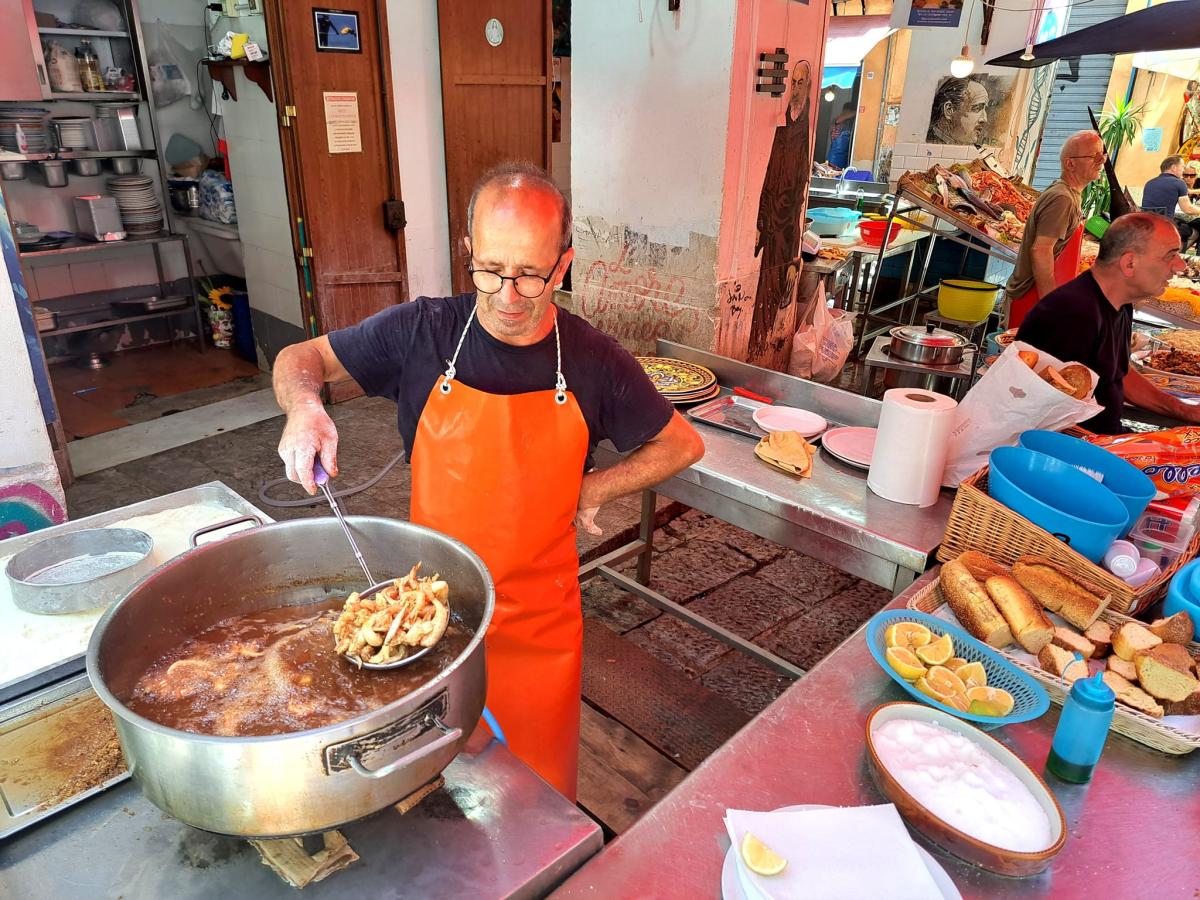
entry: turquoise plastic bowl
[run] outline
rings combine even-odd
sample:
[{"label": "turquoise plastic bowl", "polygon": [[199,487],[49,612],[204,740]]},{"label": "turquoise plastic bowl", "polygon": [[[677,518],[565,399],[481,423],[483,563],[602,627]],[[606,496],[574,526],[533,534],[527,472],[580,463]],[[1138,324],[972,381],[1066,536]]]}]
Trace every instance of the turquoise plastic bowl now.
[{"label": "turquoise plastic bowl", "polygon": [[1128,511],[1128,519],[1119,536],[1127,535],[1157,492],[1154,482],[1135,466],[1107,450],[1072,436],[1048,430],[1028,430],[1019,436],[1019,446],[1050,456],[1074,466],[1079,466],[1101,473],[1103,486],[1116,495]]},{"label": "turquoise plastic bowl", "polygon": [[1169,586],[1163,609],[1163,616],[1167,617],[1184,610],[1191,616],[1193,623],[1193,640],[1200,641],[1200,603],[1197,591],[1200,585],[1200,560],[1194,560],[1182,567],[1173,578]]},{"label": "turquoise plastic bowl", "polygon": [[[1031,720],[1042,716],[1051,705],[1048,694],[1038,681],[1006,660],[999,652],[977,640],[952,623],[928,614],[908,609],[883,610],[869,620],[866,627],[866,641],[873,658],[891,678],[917,700],[959,718],[977,723],[987,728]],[[897,673],[886,660],[886,629],[896,622],[915,622],[925,625],[937,638],[949,633],[954,643],[955,655],[970,662],[980,662],[984,668],[989,686],[1007,690],[1014,697],[1014,708],[1007,717],[984,716],[962,711],[942,703],[923,693]]]},{"label": "turquoise plastic bowl", "polygon": [[988,483],[990,496],[1066,543],[1091,562],[1099,562],[1108,548],[1126,526],[1128,519],[1128,510],[1111,490],[1069,464],[1042,453],[1020,447],[1000,447],[990,453]]}]

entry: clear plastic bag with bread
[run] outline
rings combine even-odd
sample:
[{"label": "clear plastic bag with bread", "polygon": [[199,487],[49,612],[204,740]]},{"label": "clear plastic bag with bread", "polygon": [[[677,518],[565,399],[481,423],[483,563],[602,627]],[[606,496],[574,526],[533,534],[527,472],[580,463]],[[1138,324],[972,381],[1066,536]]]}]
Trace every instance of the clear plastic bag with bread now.
[{"label": "clear plastic bag with bread", "polygon": [[1013,341],[966,395],[957,407],[955,424],[951,432],[949,453],[942,483],[952,488],[986,465],[989,453],[997,447],[1016,445],[1021,432],[1032,429],[1060,430],[1091,418],[1103,410],[1092,398],[1097,380],[1096,373],[1078,363],[1060,360],[1023,342]]}]

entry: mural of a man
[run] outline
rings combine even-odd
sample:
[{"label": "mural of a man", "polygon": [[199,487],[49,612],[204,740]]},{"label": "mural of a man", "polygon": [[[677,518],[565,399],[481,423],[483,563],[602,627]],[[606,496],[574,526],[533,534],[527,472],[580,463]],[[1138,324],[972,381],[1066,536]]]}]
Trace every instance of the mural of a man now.
[{"label": "mural of a man", "polygon": [[987,134],[988,110],[991,99],[987,88],[983,82],[972,77],[964,79],[949,77],[940,82],[933,100],[930,123],[926,139],[929,143],[961,145],[980,144]]},{"label": "mural of a man", "polygon": [[755,254],[761,260],[749,340],[750,360],[758,360],[767,348],[767,343],[778,314],[791,304],[800,265],[799,257],[807,190],[812,162],[809,109],[810,103],[811,71],[808,61],[799,61],[791,72],[789,99],[784,124],[777,126],[760,196]]}]

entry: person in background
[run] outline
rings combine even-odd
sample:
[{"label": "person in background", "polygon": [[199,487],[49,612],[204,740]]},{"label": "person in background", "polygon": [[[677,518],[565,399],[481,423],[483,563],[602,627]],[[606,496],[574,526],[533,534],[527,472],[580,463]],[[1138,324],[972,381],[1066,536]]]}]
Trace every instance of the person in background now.
[{"label": "person in background", "polygon": [[845,169],[849,164],[856,113],[853,103],[846,102],[843,106],[842,112],[831,122],[829,146],[827,160],[829,164],[840,169]]},{"label": "person in background", "polygon": [[1187,268],[1180,254],[1180,239],[1172,224],[1154,213],[1130,213],[1115,220],[1102,239],[1094,267],[1049,293],[1035,306],[1018,329],[1017,338],[1066,362],[1081,362],[1099,375],[1094,398],[1105,410],[1081,426],[1102,435],[1122,433],[1121,415],[1126,401],[1145,410],[1190,423],[1200,422],[1200,406],[1186,403],[1154,386],[1141,373],[1129,368],[1134,303],[1159,296],[1172,278]]},{"label": "person in background", "polygon": [[1181,156],[1173,155],[1164,159],[1160,166],[1160,174],[1146,183],[1144,187],[1141,207],[1143,211],[1157,213],[1166,217],[1174,222],[1180,234],[1183,251],[1200,245],[1200,209],[1189,198],[1189,181],[1184,178],[1185,163]]},{"label": "person in background", "polygon": [[1040,299],[1075,277],[1079,269],[1082,241],[1082,192],[1084,187],[1100,175],[1106,158],[1103,141],[1095,131],[1080,131],[1067,138],[1060,152],[1061,175],[1044,190],[1033,206],[1027,221],[1014,270],[1006,286],[1006,297],[1009,302],[1009,327],[1019,326]]}]

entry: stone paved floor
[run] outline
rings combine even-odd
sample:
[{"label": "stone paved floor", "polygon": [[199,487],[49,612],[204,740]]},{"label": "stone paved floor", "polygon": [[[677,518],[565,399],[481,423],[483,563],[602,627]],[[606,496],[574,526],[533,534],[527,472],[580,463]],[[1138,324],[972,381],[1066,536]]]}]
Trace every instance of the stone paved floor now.
[{"label": "stone paved floor", "polygon": [[[887,592],[692,509],[657,530],[651,584],[656,590],[808,670],[889,600]],[[257,505],[259,488],[284,474],[275,450],[283,422],[279,417],[83,477],[66,491],[72,519],[213,480],[221,480]],[[666,615],[598,578],[586,584],[583,596],[585,614],[598,620],[664,662],[679,669],[754,715],[788,686],[788,681],[694,628]],[[403,448],[395,430],[394,407],[385,400],[358,399],[330,408],[341,437],[339,486],[356,485],[372,477]],[[372,487],[343,501],[351,513],[408,517],[409,468],[401,462]],[[635,496],[614,502],[602,510],[597,522],[606,532],[600,539],[581,534],[579,553],[586,559],[633,537],[641,509]],[[299,508],[262,508],[277,519],[330,514],[324,505]],[[271,491],[275,497],[300,497],[299,489],[285,484]],[[668,512],[660,503],[660,516]]]}]

